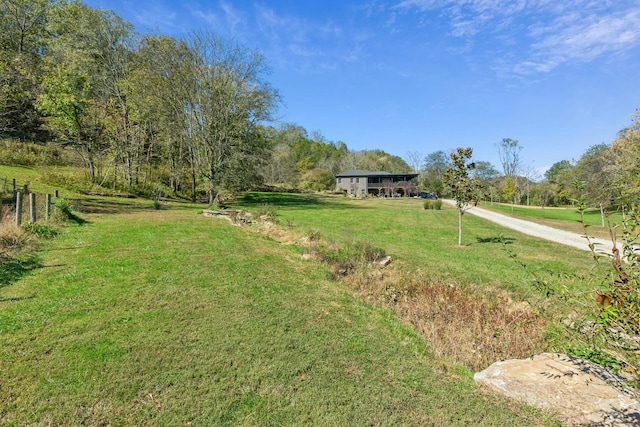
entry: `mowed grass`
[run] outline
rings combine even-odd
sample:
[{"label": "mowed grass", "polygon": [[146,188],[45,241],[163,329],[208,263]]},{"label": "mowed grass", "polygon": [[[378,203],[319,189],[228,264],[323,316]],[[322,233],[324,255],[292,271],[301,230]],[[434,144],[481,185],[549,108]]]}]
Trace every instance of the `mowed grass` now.
[{"label": "mowed grass", "polygon": [[[610,238],[608,220],[605,218],[605,226],[602,225],[602,218],[600,210],[595,208],[587,208],[582,219],[577,207],[546,207],[543,209],[539,206],[526,206],[497,203],[481,202],[480,207],[507,215],[519,218],[584,235],[585,231],[583,224],[587,226],[587,232],[590,236],[602,238]],[[622,216],[620,212],[608,212],[611,225],[621,224],[622,220]]]},{"label": "mowed grass", "polygon": [[[356,299],[318,263],[301,260],[298,251],[216,219],[207,218],[190,209],[145,210],[113,207],[109,213],[87,215],[88,224],[71,226],[37,253],[38,268],[13,277],[0,285],[0,425],[427,425],[538,425],[555,423],[542,414],[479,392],[468,371],[438,361],[414,331],[398,322],[391,313]],[[339,220],[341,213],[351,212],[352,223],[356,212],[375,214],[364,205],[336,205],[321,198],[280,207],[308,226]],[[393,242],[393,235],[401,236],[387,212],[388,237],[381,244]],[[409,215],[418,234],[418,220],[425,222],[424,213],[416,209]],[[393,253],[410,254],[416,247],[401,250],[401,240],[388,249]],[[458,253],[473,252],[476,243]],[[335,224],[332,229],[342,234],[342,226]],[[496,234],[481,230],[483,237]],[[451,267],[452,278],[460,269]]]},{"label": "mowed grass", "polygon": [[[467,213],[463,217],[463,246],[458,246],[457,210],[445,204],[441,210],[424,210],[420,199],[354,199],[335,196],[253,193],[247,193],[237,205],[251,209],[264,204],[276,206],[280,223],[290,225],[302,231],[319,230],[320,239],[325,241],[350,239],[368,242],[385,250],[406,271],[412,271],[435,280],[447,282],[479,294],[505,292],[520,300],[537,300],[540,295],[532,286],[531,272],[562,274],[573,274],[590,271],[594,264],[589,252],[538,239],[510,230]],[[582,282],[570,286],[578,286],[577,291],[592,292],[589,284]],[[589,246],[585,239],[585,250]],[[528,272],[521,267],[524,263]]]}]

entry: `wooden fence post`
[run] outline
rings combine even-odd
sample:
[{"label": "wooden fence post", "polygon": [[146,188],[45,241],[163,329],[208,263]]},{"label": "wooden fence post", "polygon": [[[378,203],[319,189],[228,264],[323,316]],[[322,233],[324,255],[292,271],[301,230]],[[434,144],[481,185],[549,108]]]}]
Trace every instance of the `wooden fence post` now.
[{"label": "wooden fence post", "polygon": [[36,209],[37,211],[36,202],[36,194],[34,193],[30,193],[29,195],[30,215],[30,220],[32,223],[36,223]]},{"label": "wooden fence post", "polygon": [[51,213],[51,194],[46,194],[45,201],[45,221],[48,223],[50,219]]},{"label": "wooden fence post", "polygon": [[16,200],[17,194],[16,180],[14,177],[12,180],[12,187],[13,195],[13,199]]},{"label": "wooden fence post", "polygon": [[21,226],[22,208],[22,193],[17,191],[16,196],[16,210],[15,208],[16,216],[15,221],[16,227],[20,227]]}]

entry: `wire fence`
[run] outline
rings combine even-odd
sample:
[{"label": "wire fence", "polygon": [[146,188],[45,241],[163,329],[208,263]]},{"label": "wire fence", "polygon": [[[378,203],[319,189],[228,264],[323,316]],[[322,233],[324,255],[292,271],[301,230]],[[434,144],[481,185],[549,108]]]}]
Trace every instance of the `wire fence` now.
[{"label": "wire fence", "polygon": [[55,190],[53,194],[47,194],[31,192],[28,183],[20,183],[14,178],[0,177],[0,221],[14,221],[16,226],[19,227],[26,221],[34,223],[40,221],[48,222],[51,218],[52,208],[54,201],[58,196],[58,190]]}]

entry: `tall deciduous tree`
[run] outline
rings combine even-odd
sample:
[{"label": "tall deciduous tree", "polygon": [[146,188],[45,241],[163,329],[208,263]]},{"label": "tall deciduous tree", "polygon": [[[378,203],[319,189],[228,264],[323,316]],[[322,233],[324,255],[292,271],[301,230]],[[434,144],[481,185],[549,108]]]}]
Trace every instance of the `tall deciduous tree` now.
[{"label": "tall deciduous tree", "polygon": [[503,138],[501,142],[497,144],[499,156],[505,177],[510,177],[514,182],[516,186],[516,193],[514,193],[514,198],[517,193],[518,183],[518,175],[520,172],[521,165],[520,152],[523,148],[519,144],[518,140],[514,140],[510,138]]},{"label": "tall deciduous tree", "polygon": [[169,185],[172,191],[177,192],[188,186],[190,190],[192,201],[196,200],[199,175],[193,145],[187,143],[191,131],[185,110],[190,88],[185,82],[190,74],[188,70],[193,61],[193,53],[184,42],[167,36],[147,36],[142,39],[137,55],[138,64],[130,77],[133,97],[132,102],[137,110],[144,113],[145,120],[154,126],[152,131],[160,142],[161,153],[169,168]]},{"label": "tall deciduous tree", "polygon": [[604,208],[612,202],[614,183],[614,175],[611,167],[613,159],[609,156],[610,153],[608,144],[599,144],[589,148],[576,163],[572,170],[573,180],[580,181],[584,183],[583,191],[589,202],[599,207],[601,214],[601,223],[604,228],[605,225],[605,215]]},{"label": "tall deciduous tree", "polygon": [[441,150],[428,154],[424,159],[423,168],[419,178],[419,185],[426,190],[437,194],[442,195],[445,189],[443,177],[447,169],[451,165],[450,155]]},{"label": "tall deciduous tree", "polygon": [[563,160],[553,164],[544,174],[545,179],[553,186],[553,194],[549,201],[552,204],[562,204],[568,202],[568,198],[572,195],[570,193],[573,191],[571,172],[573,165],[569,160]]},{"label": "tall deciduous tree", "polygon": [[476,167],[475,163],[471,161],[473,151],[472,148],[457,148],[456,151],[450,154],[452,166],[446,169],[444,176],[444,182],[450,190],[458,210],[459,226],[458,244],[462,246],[462,219],[463,215],[472,205],[476,205],[479,199],[480,191],[482,186],[477,178],[473,178],[471,173]]},{"label": "tall deciduous tree", "polygon": [[488,188],[488,191],[491,203],[493,203],[496,190],[498,182],[498,179],[501,175],[499,171],[495,168],[493,164],[487,161],[476,161],[476,168],[472,172],[472,176],[478,179],[482,185],[486,192]]},{"label": "tall deciduous tree", "polygon": [[418,151],[408,151],[405,157],[406,161],[412,169],[412,171],[417,173],[421,170],[424,157],[422,153]]},{"label": "tall deciduous tree", "polygon": [[[192,35],[189,45],[193,53],[193,61],[190,65],[189,74],[183,84],[185,89],[185,102],[184,109],[188,132],[188,138],[195,156],[199,172],[208,182],[209,203],[213,203],[218,190],[225,179],[237,179],[226,174],[255,173],[255,167],[265,156],[261,150],[264,146],[256,131],[256,126],[262,122],[270,120],[278,98],[277,92],[262,78],[269,70],[262,55],[226,41],[210,33],[198,33]],[[233,169],[232,165],[243,165],[243,170]]]},{"label": "tall deciduous tree", "polygon": [[0,137],[11,137],[34,140],[42,136],[40,127],[41,121],[35,105],[40,86],[41,66],[42,53],[47,42],[50,37],[45,30],[47,13],[49,9],[49,0],[0,0]]},{"label": "tall deciduous tree", "polygon": [[56,133],[60,140],[73,146],[80,153],[91,181],[95,183],[99,175],[99,160],[108,142],[106,131],[108,126],[105,106],[98,95],[97,81],[100,71],[95,61],[95,40],[91,35],[94,27],[99,24],[101,17],[99,11],[76,2],[62,2],[54,6],[49,14],[48,29],[56,37],[49,45],[45,60],[46,72],[42,80],[43,91],[39,96],[37,104],[51,130]]}]

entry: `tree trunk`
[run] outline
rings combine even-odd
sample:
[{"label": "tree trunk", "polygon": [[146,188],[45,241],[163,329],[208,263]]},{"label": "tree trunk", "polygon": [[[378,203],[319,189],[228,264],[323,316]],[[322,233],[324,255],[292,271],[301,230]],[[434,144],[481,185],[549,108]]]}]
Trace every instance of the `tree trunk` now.
[{"label": "tree trunk", "polygon": [[601,219],[601,223],[602,227],[605,227],[605,219],[604,208],[602,203],[600,203],[599,208],[600,206]]},{"label": "tree trunk", "polygon": [[459,215],[458,214],[459,220],[459,232],[458,245],[462,245],[462,219],[463,211],[460,209],[458,209]]}]

